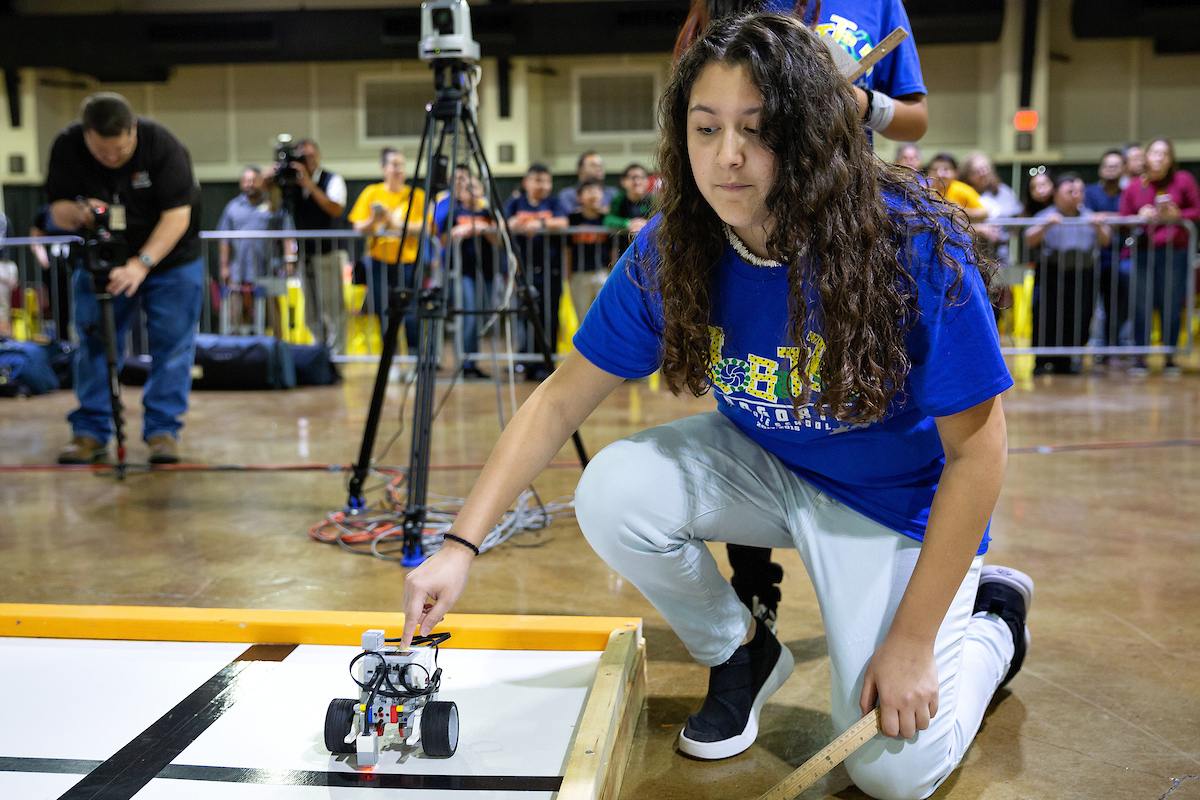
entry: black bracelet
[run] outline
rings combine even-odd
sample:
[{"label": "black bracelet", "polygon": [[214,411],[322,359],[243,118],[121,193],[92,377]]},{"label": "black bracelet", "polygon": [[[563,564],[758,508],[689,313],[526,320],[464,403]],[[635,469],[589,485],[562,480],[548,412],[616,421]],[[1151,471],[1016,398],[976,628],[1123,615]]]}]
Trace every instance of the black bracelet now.
[{"label": "black bracelet", "polygon": [[873,110],[873,99],[874,91],[870,89],[864,89],[867,99],[865,111],[862,117],[864,123],[869,120]]},{"label": "black bracelet", "polygon": [[450,533],[445,533],[444,538],[458,543],[470,549],[476,557],[480,554],[480,550],[472,543],[460,537]]}]

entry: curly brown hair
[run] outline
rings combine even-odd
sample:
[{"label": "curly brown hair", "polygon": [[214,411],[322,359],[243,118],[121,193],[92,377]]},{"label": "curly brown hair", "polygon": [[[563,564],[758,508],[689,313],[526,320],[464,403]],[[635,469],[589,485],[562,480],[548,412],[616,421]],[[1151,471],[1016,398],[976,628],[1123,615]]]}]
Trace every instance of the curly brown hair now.
[{"label": "curly brown hair", "polygon": [[[988,288],[992,271],[973,246],[965,217],[923,185],[912,171],[884,163],[873,155],[850,84],[841,77],[825,47],[797,19],[771,14],[752,14],[717,20],[683,55],[660,102],[660,133],[657,158],[663,184],[655,263],[639,270],[661,295],[665,326],[662,372],[669,389],[701,395],[709,391],[710,343],[709,325],[716,265],[726,247],[723,224],[697,187],[689,161],[686,118],[693,85],[707,64],[743,65],[762,97],[759,126],[762,144],[776,156],[776,178],[764,202],[770,219],[767,243],[769,256],[787,266],[791,344],[810,357],[807,331],[820,330],[826,342],[820,374],[822,412],[842,421],[861,423],[881,420],[911,368],[905,338],[917,320],[917,284],[910,270],[914,237],[927,233],[937,260],[952,272],[945,301],[957,299],[966,265],[979,270]],[[813,384],[802,374],[800,386],[789,386],[795,413],[810,400]]]}]

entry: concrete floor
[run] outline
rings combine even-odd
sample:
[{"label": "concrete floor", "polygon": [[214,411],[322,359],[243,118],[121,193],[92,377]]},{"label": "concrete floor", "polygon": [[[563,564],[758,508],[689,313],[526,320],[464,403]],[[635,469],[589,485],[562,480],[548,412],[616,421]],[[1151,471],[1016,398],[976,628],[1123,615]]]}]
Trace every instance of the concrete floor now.
[{"label": "concrete floor", "polygon": [[[934,796],[940,798],[1200,798],[1200,426],[1200,382],[1193,374],[1173,381],[1112,376],[1045,377],[1023,382],[1004,396],[1013,455],[994,521],[990,561],[1018,566],[1038,581],[1031,619],[1033,642],[1023,671],[997,698],[962,766]],[[343,476],[327,473],[166,473],[130,475],[123,483],[87,472],[0,471],[0,602],[21,602],[399,611],[402,569],[310,540],[306,530],[347,500]],[[835,736],[828,714],[829,667],[815,599],[795,552],[776,552],[786,570],[779,634],[797,656],[795,674],[764,710],[759,743],[737,758],[711,764],[684,759],[672,747],[679,727],[699,705],[708,679],[643,597],[592,554],[573,521],[563,520],[541,533],[522,536],[479,558],[457,612],[636,615],[646,618],[650,685],[648,707],[625,778],[622,798],[755,798]],[[370,390],[371,370],[352,366],[343,385],[278,392],[194,392],[182,447],[188,461],[216,464],[346,463],[356,456]],[[63,418],[75,403],[71,393],[0,402],[0,465],[47,465],[70,435]],[[493,385],[477,381],[455,389],[433,429],[433,463],[444,467],[482,462],[498,435]],[[680,399],[638,383],[622,386],[581,429],[590,451],[644,427],[712,408],[712,399]],[[446,495],[465,495],[478,471],[468,468],[435,470],[430,490]],[[549,468],[535,484],[545,499],[572,492],[578,469]],[[803,797],[863,798],[839,767]],[[407,463],[408,434],[394,445],[383,463]],[[134,438],[140,426],[138,392],[126,389]],[[397,398],[394,388],[379,441],[394,432]],[[130,461],[145,461],[144,445],[130,445]],[[558,460],[574,458],[569,445]]]}]

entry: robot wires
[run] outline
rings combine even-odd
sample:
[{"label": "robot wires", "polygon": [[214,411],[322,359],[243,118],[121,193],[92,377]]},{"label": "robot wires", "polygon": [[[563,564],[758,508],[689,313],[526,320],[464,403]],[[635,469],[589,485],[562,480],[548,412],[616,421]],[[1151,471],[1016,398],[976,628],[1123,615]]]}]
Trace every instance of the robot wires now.
[{"label": "robot wires", "polygon": [[[373,707],[376,697],[401,702],[433,695],[439,690],[442,671],[437,664],[439,645],[449,639],[452,634],[446,632],[427,636],[413,637],[412,645],[433,647],[434,655],[434,670],[432,674],[421,664],[409,663],[397,666],[396,670],[401,687],[397,687],[389,674],[389,666],[383,653],[373,650],[360,652],[350,663],[351,679],[362,689],[370,693],[366,704],[368,708]],[[354,669],[359,660],[373,656],[379,663],[370,682],[361,681],[354,675]],[[424,675],[423,685],[417,685],[415,681],[419,676],[410,674],[413,668],[419,669]],[[397,642],[401,639],[385,639],[386,642]]]}]

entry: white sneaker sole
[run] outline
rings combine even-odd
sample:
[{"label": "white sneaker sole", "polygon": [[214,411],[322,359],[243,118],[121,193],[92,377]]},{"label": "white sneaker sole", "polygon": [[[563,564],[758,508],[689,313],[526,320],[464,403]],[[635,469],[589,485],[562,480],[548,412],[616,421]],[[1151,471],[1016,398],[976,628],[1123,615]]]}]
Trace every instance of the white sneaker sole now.
[{"label": "white sneaker sole", "polygon": [[759,715],[763,705],[786,681],[793,671],[794,659],[789,649],[781,644],[781,654],[775,666],[755,698],[751,710],[746,726],[741,733],[725,740],[713,742],[700,742],[689,739],[681,730],[678,744],[680,751],[695,758],[706,760],[718,760],[731,757],[748,749],[757,738],[759,727]]}]

